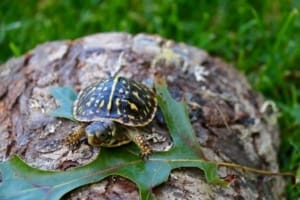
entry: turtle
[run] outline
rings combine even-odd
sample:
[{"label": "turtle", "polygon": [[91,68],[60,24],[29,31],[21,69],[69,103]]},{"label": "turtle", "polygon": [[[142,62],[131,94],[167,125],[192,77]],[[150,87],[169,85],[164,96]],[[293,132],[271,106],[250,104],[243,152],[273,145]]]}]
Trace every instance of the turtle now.
[{"label": "turtle", "polygon": [[67,138],[68,144],[75,143],[80,137],[86,136],[88,144],[93,146],[110,147],[117,147],[132,141],[139,147],[141,156],[146,158],[150,155],[152,151],[148,141],[146,140],[145,133],[138,128],[147,126],[154,119],[158,105],[155,91],[147,86],[137,81],[120,76],[115,76],[94,83],[81,90],[73,104],[73,115],[76,121],[81,122],[82,126]]}]

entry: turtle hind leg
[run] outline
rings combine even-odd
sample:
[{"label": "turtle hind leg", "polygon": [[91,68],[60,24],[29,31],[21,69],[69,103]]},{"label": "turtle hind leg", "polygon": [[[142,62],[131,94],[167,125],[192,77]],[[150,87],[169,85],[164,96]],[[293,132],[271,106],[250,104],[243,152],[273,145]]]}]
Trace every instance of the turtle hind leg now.
[{"label": "turtle hind leg", "polygon": [[81,139],[85,137],[85,128],[84,126],[80,126],[79,128],[69,135],[63,140],[63,143],[68,146],[72,149],[76,149],[77,146],[81,143]]},{"label": "turtle hind leg", "polygon": [[141,157],[145,158],[143,159],[149,159],[147,158],[151,155],[152,151],[150,144],[142,133],[141,133],[136,129],[128,129],[127,132],[128,137],[137,145],[141,152],[140,153]]}]

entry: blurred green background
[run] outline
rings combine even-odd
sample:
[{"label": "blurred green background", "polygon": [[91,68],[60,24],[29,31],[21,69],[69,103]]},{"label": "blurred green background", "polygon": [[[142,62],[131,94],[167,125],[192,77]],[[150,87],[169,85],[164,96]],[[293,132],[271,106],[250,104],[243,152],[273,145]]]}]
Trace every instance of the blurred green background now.
[{"label": "blurred green background", "polygon": [[[164,37],[183,42],[205,49],[211,54],[221,57],[245,73],[248,79],[255,89],[276,102],[281,112],[280,120],[282,144],[280,149],[279,156],[282,171],[295,171],[299,168],[300,160],[300,50],[300,0],[275,0],[271,1],[257,0],[248,1],[214,0],[197,1],[193,0],[131,0],[127,1],[117,0],[96,0],[76,1],[66,0],[62,1],[48,0],[0,0],[0,63],[4,62],[11,57],[21,55],[38,44],[48,41],[67,39],[74,39],[86,35],[99,32],[124,31],[132,33],[146,32],[158,34]],[[288,184],[287,189],[287,199],[293,199],[300,196],[300,186]]]}]

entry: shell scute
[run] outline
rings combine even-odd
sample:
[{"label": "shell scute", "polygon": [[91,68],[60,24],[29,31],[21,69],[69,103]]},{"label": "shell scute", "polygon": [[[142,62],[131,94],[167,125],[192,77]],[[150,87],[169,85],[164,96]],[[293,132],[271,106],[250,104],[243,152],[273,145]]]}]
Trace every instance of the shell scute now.
[{"label": "shell scute", "polygon": [[128,126],[145,126],[153,120],[157,107],[157,102],[155,94],[153,90],[144,85],[133,80],[117,76],[92,84],[81,91],[74,103],[73,112],[74,117],[79,121],[89,122],[101,120],[112,120]]}]

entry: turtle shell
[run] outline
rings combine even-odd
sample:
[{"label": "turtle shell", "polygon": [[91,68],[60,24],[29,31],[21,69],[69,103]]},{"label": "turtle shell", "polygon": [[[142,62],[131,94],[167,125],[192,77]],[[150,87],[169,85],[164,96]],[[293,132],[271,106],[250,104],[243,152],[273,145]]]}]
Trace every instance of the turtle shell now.
[{"label": "turtle shell", "polygon": [[84,122],[89,122],[101,120],[111,120],[127,126],[145,126],[153,120],[157,107],[157,100],[154,91],[144,85],[133,80],[118,76],[117,76],[93,84],[87,87],[80,92],[73,106],[73,114],[76,120]]}]

